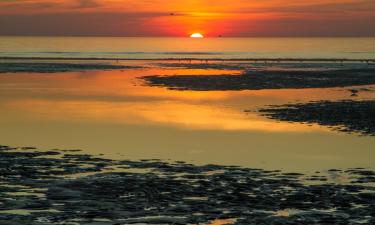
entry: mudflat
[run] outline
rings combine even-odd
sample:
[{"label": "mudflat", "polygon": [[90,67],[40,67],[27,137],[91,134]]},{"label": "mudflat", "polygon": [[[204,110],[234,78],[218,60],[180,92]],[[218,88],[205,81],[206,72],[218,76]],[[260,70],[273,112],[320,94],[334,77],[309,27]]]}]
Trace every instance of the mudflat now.
[{"label": "mudflat", "polygon": [[367,68],[356,68],[325,70],[302,70],[290,69],[270,70],[266,69],[246,70],[240,75],[205,75],[163,76],[158,75],[152,76],[145,76],[141,78],[146,81],[147,85],[153,86],[164,87],[174,90],[214,91],[245,90],[278,89],[289,89],[320,88],[347,87],[353,86],[375,84],[375,67],[369,67]]},{"label": "mudflat", "polygon": [[[217,220],[232,221],[228,224],[319,224],[374,223],[374,188],[370,183],[375,181],[375,172],[369,169],[357,168],[343,170],[333,169],[326,173],[316,172],[311,174],[287,173],[279,170],[271,171],[233,166],[207,165],[200,166],[181,162],[165,162],[157,159],[136,161],[122,160],[111,160],[87,154],[83,154],[76,150],[56,150],[42,151],[31,147],[21,148],[14,148],[7,146],[0,146],[0,174],[2,178],[0,186],[0,224],[25,224],[36,225],[62,223],[67,224],[103,224],[185,224],[210,223]],[[344,177],[348,181],[342,184],[330,179],[330,177]]]},{"label": "mudflat", "polygon": [[342,132],[351,133],[355,133],[365,135],[375,136],[375,100],[366,100],[360,101],[347,100],[343,101],[339,101],[335,102],[331,101],[322,101],[306,103],[292,104],[277,106],[272,106],[268,108],[260,109],[259,111],[262,115],[272,119],[283,121],[306,123],[315,123],[320,125],[332,127],[332,129]]}]

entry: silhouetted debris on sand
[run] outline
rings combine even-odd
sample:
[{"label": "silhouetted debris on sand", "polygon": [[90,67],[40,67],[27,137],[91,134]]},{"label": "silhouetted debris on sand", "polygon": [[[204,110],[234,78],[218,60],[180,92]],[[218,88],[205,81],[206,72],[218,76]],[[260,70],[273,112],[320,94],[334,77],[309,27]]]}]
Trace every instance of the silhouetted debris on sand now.
[{"label": "silhouetted debris on sand", "polygon": [[362,92],[372,92],[375,90],[368,88],[351,88],[353,89],[349,89],[347,90],[351,93],[351,97],[358,97],[359,93]]},{"label": "silhouetted debris on sand", "polygon": [[313,88],[350,87],[350,86],[375,84],[375,68],[361,68],[363,69],[317,70],[313,71],[305,70],[264,70],[248,71],[241,75],[187,75],[181,76],[177,75],[171,76],[146,76],[142,78],[147,82],[147,84],[151,86],[160,86],[175,90],[188,90],[205,91],[228,90],[249,90],[272,89],[290,89]]},{"label": "silhouetted debris on sand", "polygon": [[95,70],[108,70],[121,69],[138,68],[140,67],[126,66],[122,65],[102,64],[93,64],[85,63],[87,64],[69,63],[41,63],[31,62],[27,63],[9,62],[3,63],[3,61],[0,65],[0,73],[9,73],[26,72],[45,73],[68,72],[78,71]]},{"label": "silhouetted debris on sand", "polygon": [[333,129],[343,132],[352,133],[358,133],[364,135],[368,135],[375,136],[375,100],[357,101],[346,100],[336,102],[324,101],[296,104],[290,104],[279,106],[272,106],[269,108],[259,110],[261,114],[272,119],[283,121],[309,123],[313,123],[333,127]]},{"label": "silhouetted debris on sand", "polygon": [[[206,223],[219,219],[233,219],[235,224],[357,224],[365,223],[374,225],[375,199],[375,187],[369,182],[374,182],[374,172],[366,169],[354,169],[329,171],[348,178],[348,183],[326,182],[328,175],[310,176],[297,173],[283,173],[279,171],[269,171],[229,166],[208,165],[198,166],[181,162],[169,163],[157,160],[128,161],[124,160],[110,160],[79,153],[71,154],[59,150],[47,151],[40,151],[30,148],[12,148],[0,145],[0,224],[25,225],[67,224],[99,224],[103,225],[122,224],[189,224]],[[133,171],[139,169],[139,174]],[[308,183],[303,182],[304,177]]]}]

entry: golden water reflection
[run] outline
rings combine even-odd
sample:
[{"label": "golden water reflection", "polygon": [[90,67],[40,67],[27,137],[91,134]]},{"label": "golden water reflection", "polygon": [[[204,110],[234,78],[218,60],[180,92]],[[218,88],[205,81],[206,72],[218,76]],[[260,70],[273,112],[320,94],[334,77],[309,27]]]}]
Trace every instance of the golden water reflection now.
[{"label": "golden water reflection", "polygon": [[[153,67],[120,71],[104,71],[46,74],[1,74],[0,79],[0,144],[19,145],[32,145],[49,148],[81,148],[88,149],[93,153],[106,153],[112,157],[145,158],[156,158],[194,161],[198,163],[216,163],[256,167],[300,169],[314,169],[318,167],[337,167],[373,165],[372,148],[375,142],[372,138],[362,138],[333,132],[322,126],[273,121],[258,115],[256,109],[269,105],[320,100],[329,100],[348,99],[351,93],[342,88],[322,89],[285,90],[233,91],[173,91],[162,88],[148,87],[138,77],[148,75],[202,74],[203,70],[189,69],[165,69]],[[205,74],[235,74],[239,71],[205,70]],[[359,98],[371,98],[375,97],[373,92],[363,92]],[[360,146],[362,153],[354,152]],[[245,114],[245,110],[252,111]]]},{"label": "golden water reflection", "polygon": [[187,104],[170,102],[168,101],[149,104],[142,103],[122,102],[117,103],[109,102],[81,101],[63,101],[27,100],[9,103],[7,107],[16,108],[20,110],[27,109],[27,117],[32,113],[31,118],[42,116],[40,119],[51,120],[74,120],[82,122],[106,122],[122,124],[161,124],[167,126],[174,126],[186,129],[229,130],[254,130],[272,132],[310,132],[315,130],[324,131],[327,129],[319,126],[311,126],[288,123],[280,123],[260,117],[255,114],[246,114],[242,111],[230,108],[224,108],[219,110],[213,106]]},{"label": "golden water reflection", "polygon": [[[30,119],[90,122],[105,122],[123,124],[161,124],[167,126],[175,126],[186,129],[229,130],[250,130],[284,132],[310,132],[316,130],[324,131],[328,129],[321,127],[287,123],[279,123],[260,116],[255,113],[246,113],[243,111],[272,104],[291,101],[297,97],[301,99],[321,98],[316,90],[305,91],[302,97],[297,93],[301,91],[282,90],[262,91],[244,91],[240,92],[232,91],[201,92],[191,91],[171,91],[164,88],[149,88],[138,77],[143,75],[158,74],[168,75],[173,74],[201,74],[202,70],[184,70],[178,69],[174,70],[158,69],[139,70],[80,73],[65,73],[50,75],[31,74],[9,75],[1,78],[2,82],[1,91],[11,97],[2,102],[5,109],[14,109]],[[206,70],[205,74],[214,74],[219,71]],[[336,93],[332,91],[332,99]]]}]

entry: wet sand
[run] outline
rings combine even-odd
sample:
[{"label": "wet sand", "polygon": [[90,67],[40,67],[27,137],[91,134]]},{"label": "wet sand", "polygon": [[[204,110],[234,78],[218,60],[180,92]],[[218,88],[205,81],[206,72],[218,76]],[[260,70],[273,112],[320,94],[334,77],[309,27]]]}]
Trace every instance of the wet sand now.
[{"label": "wet sand", "polygon": [[[315,123],[325,126],[346,126],[339,131],[373,135],[373,101],[362,99],[370,89],[350,86],[375,83],[374,68],[338,68],[310,70],[308,65],[293,69],[264,66],[245,65],[163,64],[156,67],[183,68],[187,70],[146,69],[139,71],[128,65],[112,66],[77,64],[19,64],[20,69],[15,65],[2,75],[1,104],[4,119],[2,127],[4,134],[11,134],[18,123],[22,132],[11,135],[18,142],[24,141],[23,132],[33,124],[27,140],[35,141],[33,135],[42,130],[42,143],[47,142],[51,134],[56,134],[56,143],[70,143],[69,134],[80,144],[86,142],[100,149],[70,150],[40,150],[33,148],[15,148],[0,145],[0,224],[24,225],[73,224],[107,225],[118,224],[288,224],[373,224],[375,171],[371,164],[372,137],[363,141],[350,136],[338,137],[323,132],[319,138],[304,139],[307,127],[279,125],[275,121]],[[248,104],[258,101],[250,111],[262,109],[265,103],[264,98],[272,98],[276,103],[301,99],[300,94],[310,93],[315,99],[332,93],[339,99],[352,93],[358,95],[358,101],[336,101],[294,104],[265,108],[251,117],[242,112]],[[268,170],[258,161],[271,158],[274,165],[293,164],[300,169],[308,162],[314,164],[316,169],[307,172],[284,170],[281,166],[275,170]],[[131,143],[112,158],[97,155],[114,151],[111,147],[114,135],[118,136],[117,143]],[[288,140],[271,132],[278,126],[285,134],[287,129],[302,129],[301,133],[291,133]],[[225,158],[254,159],[245,166],[223,162]],[[191,163],[189,153],[205,162],[217,156],[220,164]],[[241,75],[221,75],[216,73],[236,69],[246,71]],[[181,161],[167,159],[172,154],[168,152],[183,152]],[[153,124],[171,126],[172,122],[177,124],[166,132]],[[133,80],[142,81],[156,78],[151,87]],[[152,151],[168,153],[151,160]],[[284,88],[307,89],[303,93],[298,91],[282,92]],[[247,132],[250,126],[262,129],[260,133]],[[42,76],[40,72],[55,73],[60,76]],[[137,161],[132,150],[146,159]],[[349,87],[333,91],[322,87]],[[349,162],[366,168],[348,168]],[[201,75],[199,68],[215,74]],[[218,120],[227,122],[226,126],[216,126]],[[154,87],[159,84],[175,90]],[[143,75],[156,72],[164,76]],[[185,74],[193,71],[197,73],[194,77]],[[261,158],[256,151],[262,152],[267,157]],[[254,169],[254,161],[263,167]],[[329,140],[335,144],[329,145],[321,140]],[[335,160],[340,161],[339,166],[332,166]],[[266,119],[259,114],[267,115],[271,120]],[[331,167],[327,172],[322,165]],[[204,154],[204,147],[211,149]],[[248,90],[242,94],[236,90]],[[112,71],[99,72],[105,68]],[[209,93],[214,90],[226,91]],[[325,92],[321,96],[315,92]]]}]

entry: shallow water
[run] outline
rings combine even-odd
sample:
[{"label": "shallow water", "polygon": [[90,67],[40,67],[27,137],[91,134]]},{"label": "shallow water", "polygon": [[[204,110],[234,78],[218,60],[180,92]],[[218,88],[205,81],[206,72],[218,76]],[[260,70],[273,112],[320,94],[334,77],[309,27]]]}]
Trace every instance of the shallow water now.
[{"label": "shallow water", "polygon": [[[153,62],[124,62],[119,63],[144,66],[145,68],[107,71],[74,72],[49,74],[31,73],[0,74],[0,143],[15,146],[34,146],[46,149],[81,149],[93,154],[103,154],[111,158],[180,160],[201,164],[207,163],[244,166],[253,168],[280,169],[287,171],[310,171],[357,167],[374,168],[375,153],[373,149],[375,138],[338,133],[321,126],[273,121],[258,115],[255,111],[259,108],[269,105],[320,100],[331,100],[350,99],[350,92],[346,88],[282,90],[236,91],[176,91],[147,86],[139,77],[149,75],[240,74],[235,70],[162,68]],[[375,98],[375,92],[361,92],[357,99]]]}]

